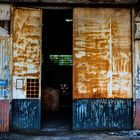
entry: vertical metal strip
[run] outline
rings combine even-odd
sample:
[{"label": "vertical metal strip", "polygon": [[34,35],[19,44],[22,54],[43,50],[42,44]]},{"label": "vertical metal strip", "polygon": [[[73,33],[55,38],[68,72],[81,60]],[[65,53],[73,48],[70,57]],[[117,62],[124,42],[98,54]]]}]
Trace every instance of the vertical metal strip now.
[{"label": "vertical metal strip", "polygon": [[[12,74],[11,79],[11,96],[10,100],[12,103],[13,95],[13,38],[14,34],[13,29],[13,23],[14,17],[13,19],[14,15],[14,6],[11,6],[10,10],[11,12],[11,17],[10,28],[11,34],[10,32],[11,38],[11,76]],[[12,108],[12,105],[11,106]],[[10,121],[10,123],[11,123],[11,122]]]},{"label": "vertical metal strip", "polygon": [[41,92],[42,92],[41,88],[41,84],[42,70],[42,29],[43,15],[43,11],[41,9],[41,15],[40,13],[41,18],[40,22],[41,22],[40,28],[41,32],[41,36],[40,45],[41,43],[40,52],[40,69],[39,67],[40,71],[40,73],[39,84],[40,82],[39,87],[39,98],[41,102]]},{"label": "vertical metal strip", "polygon": [[134,38],[135,22],[134,24],[135,18],[135,10],[136,9],[132,8],[131,13],[131,32],[132,46],[132,67],[133,65],[132,70],[132,89],[133,103],[133,129],[137,128],[136,127],[136,82],[135,78],[136,68],[136,63],[135,59],[136,53],[135,42]]}]

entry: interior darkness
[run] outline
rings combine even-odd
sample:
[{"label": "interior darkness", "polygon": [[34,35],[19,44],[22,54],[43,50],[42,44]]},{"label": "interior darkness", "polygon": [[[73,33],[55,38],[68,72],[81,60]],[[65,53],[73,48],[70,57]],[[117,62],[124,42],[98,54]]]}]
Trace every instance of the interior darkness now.
[{"label": "interior darkness", "polygon": [[66,21],[66,19],[72,19],[72,11],[70,10],[44,10],[43,15],[43,24],[42,45],[42,115],[42,130],[53,131],[70,130],[71,128],[72,114],[72,65],[61,65],[53,63],[50,58],[50,55],[72,55],[72,21]]}]

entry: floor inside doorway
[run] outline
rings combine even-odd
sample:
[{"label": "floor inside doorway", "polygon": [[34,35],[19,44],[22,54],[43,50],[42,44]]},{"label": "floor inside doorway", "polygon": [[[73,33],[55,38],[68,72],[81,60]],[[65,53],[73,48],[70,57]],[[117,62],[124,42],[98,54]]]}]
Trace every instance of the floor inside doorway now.
[{"label": "floor inside doorway", "polygon": [[41,123],[42,131],[67,131],[71,130],[72,118],[72,11],[70,10],[44,10],[43,15],[43,20],[42,49],[42,82],[41,80],[42,85],[41,110]]},{"label": "floor inside doorway", "polygon": [[64,117],[65,116],[69,114],[62,114],[62,111],[61,113],[51,112],[53,113],[48,113],[47,117],[46,115],[47,120],[42,123],[42,131],[67,131],[71,130],[71,120],[70,122],[71,117],[70,116]]}]

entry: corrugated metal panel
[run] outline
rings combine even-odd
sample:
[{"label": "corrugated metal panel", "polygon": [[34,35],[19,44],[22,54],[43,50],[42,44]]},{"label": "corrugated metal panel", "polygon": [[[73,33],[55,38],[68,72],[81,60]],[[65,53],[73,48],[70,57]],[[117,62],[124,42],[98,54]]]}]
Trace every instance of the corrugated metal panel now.
[{"label": "corrugated metal panel", "polygon": [[0,20],[10,20],[10,5],[4,4],[0,4]]},{"label": "corrugated metal panel", "polygon": [[74,92],[73,97],[74,99],[81,98],[132,98],[131,75],[131,20],[130,9],[126,9],[116,8],[115,9],[109,8],[74,8],[73,18],[74,16],[73,22],[74,26],[73,31],[73,48],[74,66],[73,70],[74,88]]},{"label": "corrugated metal panel", "polygon": [[30,100],[26,99],[13,99],[12,102],[12,129],[17,130],[23,130],[21,129],[29,130],[29,129],[31,130],[40,129],[40,100],[36,99],[31,100],[30,98]]},{"label": "corrugated metal panel", "polygon": [[11,71],[10,73],[11,67],[11,53],[10,38],[6,37],[0,37],[0,99],[8,99],[10,94],[10,83],[11,77],[10,78]]},{"label": "corrugated metal panel", "polygon": [[8,132],[9,130],[9,118],[10,104],[8,100],[0,100],[0,132]]},{"label": "corrugated metal panel", "polygon": [[140,129],[140,99],[137,99],[136,102],[136,129]]},{"label": "corrugated metal panel", "polygon": [[73,105],[73,128],[74,130],[78,130],[91,129],[96,130],[100,129],[105,130],[109,129],[111,130],[115,130],[120,129],[118,130],[127,129],[132,129],[132,122],[133,124],[132,118],[133,120],[132,113],[132,100],[130,99],[82,99],[78,100],[74,100]]},{"label": "corrugated metal panel", "polygon": [[[42,26],[42,11],[38,9],[18,8],[14,8],[13,13],[13,98],[17,98],[19,99],[26,98],[26,80],[27,78],[31,78],[40,79],[41,59],[39,58],[41,58],[40,54],[41,54]],[[18,83],[21,88],[20,89],[16,88]]]}]

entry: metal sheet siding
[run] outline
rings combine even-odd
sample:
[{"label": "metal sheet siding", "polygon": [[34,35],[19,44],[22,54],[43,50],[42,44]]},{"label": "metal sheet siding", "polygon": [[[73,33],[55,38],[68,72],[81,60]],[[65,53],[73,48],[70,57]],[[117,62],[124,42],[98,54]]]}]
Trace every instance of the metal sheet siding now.
[{"label": "metal sheet siding", "polygon": [[83,99],[77,100],[76,98],[73,103],[73,129],[76,130],[99,130],[99,129],[104,130],[119,130],[132,129],[132,106],[132,100],[130,99]]},{"label": "metal sheet siding", "polygon": [[29,130],[39,130],[40,128],[40,100],[36,99],[31,100],[25,99],[13,99],[12,102],[12,119],[11,123],[13,131],[14,130],[24,130],[22,129]]},{"label": "metal sheet siding", "polygon": [[10,5],[4,4],[0,4],[0,20],[10,20]]},{"label": "metal sheet siding", "polygon": [[9,114],[10,110],[10,104],[8,100],[0,100],[0,132],[8,132],[9,130],[9,116],[10,112]]},{"label": "metal sheet siding", "polygon": [[[35,78],[40,79],[41,59],[41,54],[42,26],[42,11],[38,9],[22,8],[14,8],[13,11],[13,98],[19,99],[26,98],[26,79],[29,78]],[[23,80],[23,84],[21,89],[19,90],[18,91],[16,83],[19,78],[19,80],[21,79]]]},{"label": "metal sheet siding", "polygon": [[131,73],[131,20],[130,9],[112,8],[75,8],[73,14],[73,55],[74,59],[73,64],[73,78],[74,86],[73,93],[74,91],[73,97],[74,99],[91,98],[132,98]]}]

